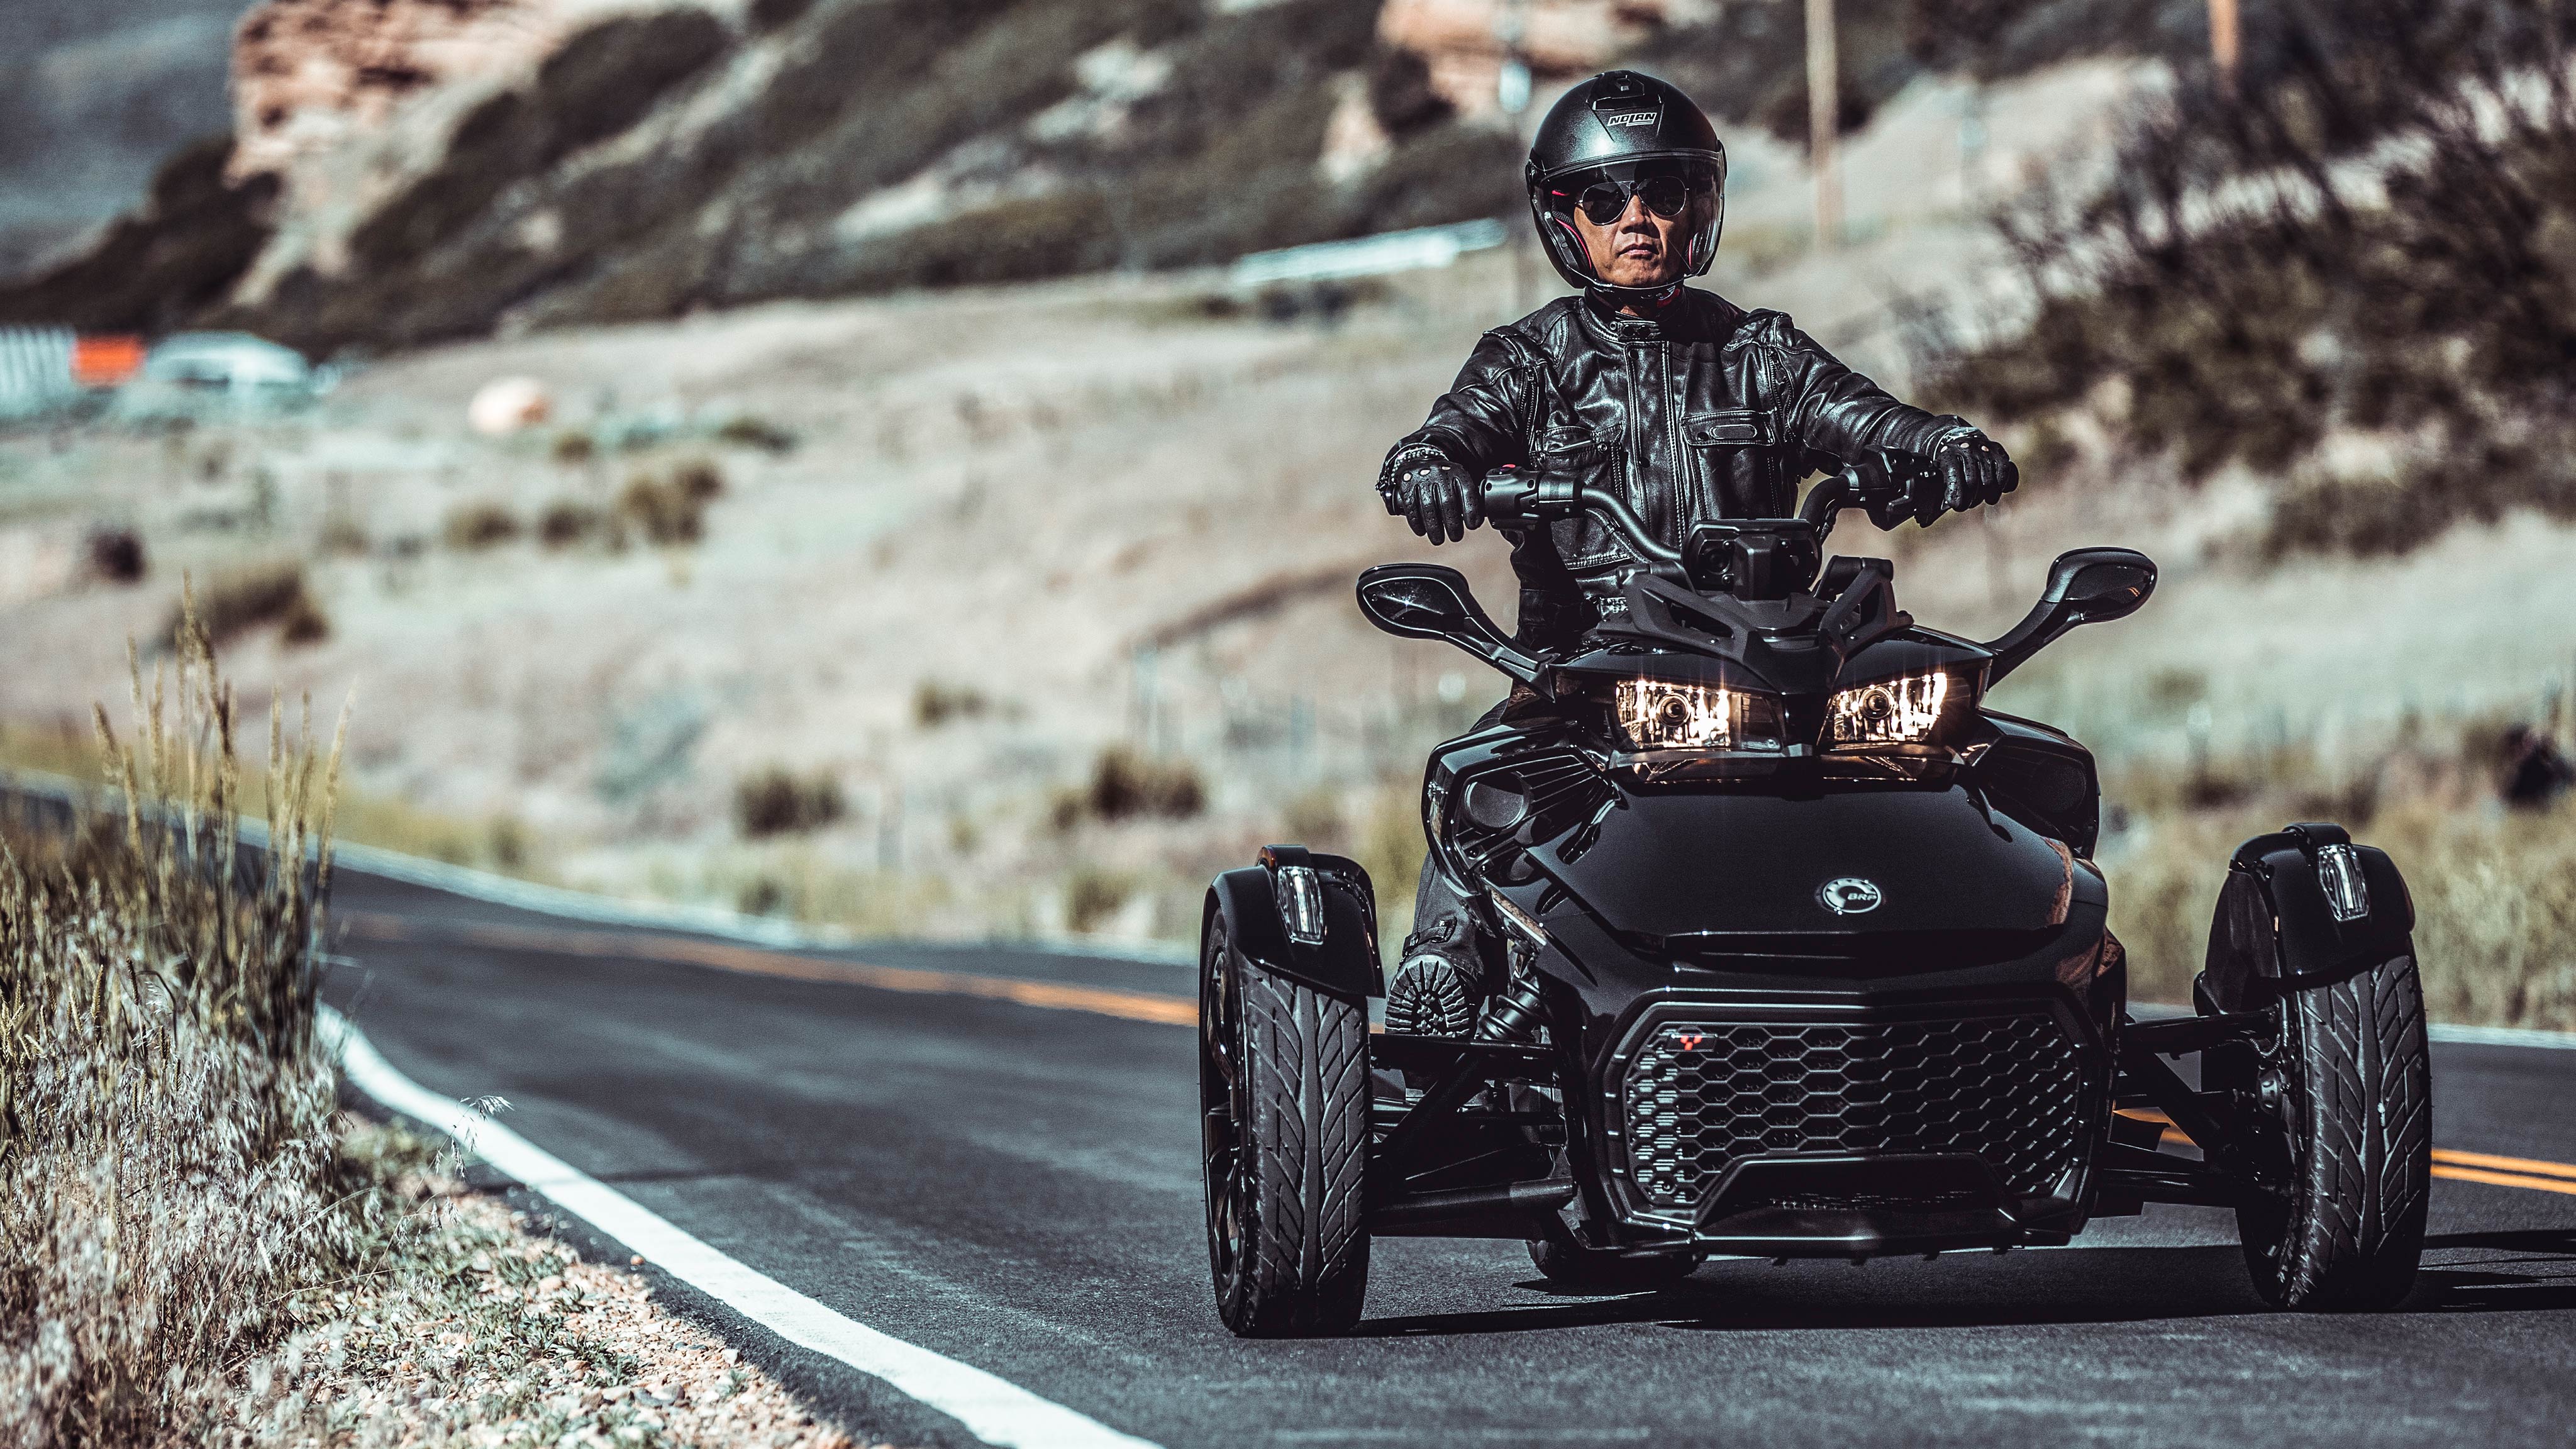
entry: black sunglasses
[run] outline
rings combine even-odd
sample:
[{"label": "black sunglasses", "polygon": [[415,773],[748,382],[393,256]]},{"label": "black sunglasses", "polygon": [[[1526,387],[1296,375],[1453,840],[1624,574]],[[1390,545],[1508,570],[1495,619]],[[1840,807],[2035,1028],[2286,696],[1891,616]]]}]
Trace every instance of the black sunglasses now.
[{"label": "black sunglasses", "polygon": [[1666,173],[1646,177],[1629,184],[1606,178],[1593,182],[1572,199],[1571,206],[1579,208],[1594,225],[1611,225],[1625,213],[1631,195],[1640,198],[1649,212],[1666,220],[1678,218],[1686,210],[1695,187],[1683,176]]}]

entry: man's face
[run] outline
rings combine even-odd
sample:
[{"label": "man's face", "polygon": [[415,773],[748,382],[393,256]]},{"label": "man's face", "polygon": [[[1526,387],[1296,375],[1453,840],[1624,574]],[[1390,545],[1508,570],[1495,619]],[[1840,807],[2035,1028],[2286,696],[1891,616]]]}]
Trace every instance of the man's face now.
[{"label": "man's face", "polygon": [[1691,209],[1672,219],[1655,215],[1641,195],[1630,195],[1624,211],[1609,224],[1596,223],[1578,206],[1570,216],[1588,251],[1594,273],[1604,282],[1619,287],[1656,287],[1679,280],[1684,266],[1685,231],[1692,221]]}]

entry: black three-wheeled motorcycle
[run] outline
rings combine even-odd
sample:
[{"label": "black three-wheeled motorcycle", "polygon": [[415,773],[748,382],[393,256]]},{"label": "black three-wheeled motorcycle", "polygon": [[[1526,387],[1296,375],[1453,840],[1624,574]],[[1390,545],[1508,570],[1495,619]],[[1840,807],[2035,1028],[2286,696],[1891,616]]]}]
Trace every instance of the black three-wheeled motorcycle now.
[{"label": "black three-wheeled motorcycle", "polygon": [[[1889,508],[1923,460],[1885,453],[1818,484],[1798,518],[1701,525],[1679,551],[1658,543],[1619,498],[1500,474],[1487,487],[1488,516],[1533,525],[1591,509],[1646,567],[1575,653],[1531,658],[1494,626],[1454,569],[1383,565],[1360,575],[1359,606],[1380,629],[1465,648],[1520,686],[1497,722],[1437,747],[1425,772],[1422,818],[1437,869],[1472,905],[1477,964],[1460,1001],[1389,1000],[1387,1031],[1371,1033],[1367,1002],[1385,993],[1370,881],[1353,861],[1280,845],[1211,884],[1201,947],[1201,1095],[1207,1231],[1220,1316],[1239,1335],[1340,1333],[1359,1321],[1372,1236],[1437,1235],[1525,1240],[1544,1276],[1575,1288],[1633,1292],[1677,1280],[1711,1256],[1849,1258],[2068,1243],[2093,1218],[2139,1213],[2148,1201],[2232,1206],[2257,1288],[2286,1308],[2387,1307],[2407,1293],[2422,1246],[2429,1178],[2429,1061],[2407,890],[2391,860],[2330,824],[2299,824],[2244,842],[2229,862],[2191,1015],[2133,1018],[2095,849],[2099,791],[2092,756],[2059,730],[1981,708],[1983,691],[2075,625],[2122,618],[2146,602],[2157,575],[2143,554],[2101,547],[2061,555],[2029,616],[1983,645],[1920,626],[1897,607],[1887,560],[1821,556],[1839,508]],[[2196,1083],[2167,1062],[2196,1054]]]}]

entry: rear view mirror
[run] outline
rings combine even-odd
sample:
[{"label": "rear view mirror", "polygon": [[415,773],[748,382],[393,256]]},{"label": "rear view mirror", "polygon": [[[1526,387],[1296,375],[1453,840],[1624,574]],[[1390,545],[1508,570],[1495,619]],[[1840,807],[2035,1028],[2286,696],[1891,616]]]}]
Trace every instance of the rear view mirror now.
[{"label": "rear view mirror", "polygon": [[2151,596],[2158,576],[2154,563],[2143,554],[2122,548],[2087,548],[2061,554],[2051,566],[2047,587],[2030,613],[2010,631],[1985,646],[1996,655],[1989,672],[1990,686],[2075,626],[2115,620],[2135,612]]},{"label": "rear view mirror", "polygon": [[1478,604],[1464,576],[1452,568],[1428,564],[1386,564],[1362,572],[1356,589],[1361,612],[1379,629],[1398,636],[1445,640],[1486,661],[1520,683],[1535,685],[1540,672],[1539,662],[1518,650]]},{"label": "rear view mirror", "polygon": [[2152,593],[2158,576],[2154,564],[2147,557],[2130,549],[2092,548],[2063,553],[2053,564],[2042,602],[2068,604],[2080,615],[2072,623],[2098,623],[2125,617],[2143,605]]}]

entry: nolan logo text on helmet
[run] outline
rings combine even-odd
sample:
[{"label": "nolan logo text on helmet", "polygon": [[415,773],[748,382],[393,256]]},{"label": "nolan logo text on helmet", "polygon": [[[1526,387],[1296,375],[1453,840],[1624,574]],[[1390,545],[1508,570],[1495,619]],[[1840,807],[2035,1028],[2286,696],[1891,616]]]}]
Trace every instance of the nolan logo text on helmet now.
[{"label": "nolan logo text on helmet", "polygon": [[1653,127],[1658,119],[1656,113],[1651,111],[1636,111],[1609,115],[1606,119],[1607,124],[1625,127]]}]

